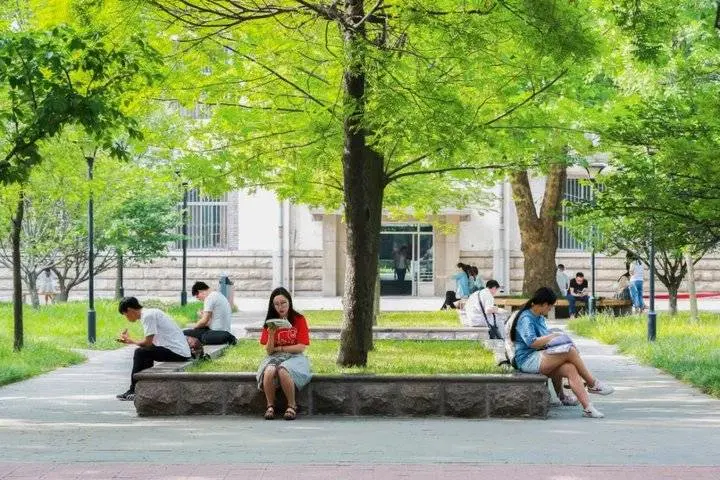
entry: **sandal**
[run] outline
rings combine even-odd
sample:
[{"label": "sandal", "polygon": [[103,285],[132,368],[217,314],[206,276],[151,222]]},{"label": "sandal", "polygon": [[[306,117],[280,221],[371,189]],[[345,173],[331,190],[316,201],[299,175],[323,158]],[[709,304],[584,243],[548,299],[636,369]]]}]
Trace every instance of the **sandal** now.
[{"label": "sandal", "polygon": [[295,420],[296,418],[297,413],[296,411],[297,407],[295,406],[288,406],[284,414],[284,419],[287,420]]},{"label": "sandal", "polygon": [[275,414],[274,407],[273,405],[268,405],[265,412],[264,417],[265,420],[272,420],[275,418]]}]

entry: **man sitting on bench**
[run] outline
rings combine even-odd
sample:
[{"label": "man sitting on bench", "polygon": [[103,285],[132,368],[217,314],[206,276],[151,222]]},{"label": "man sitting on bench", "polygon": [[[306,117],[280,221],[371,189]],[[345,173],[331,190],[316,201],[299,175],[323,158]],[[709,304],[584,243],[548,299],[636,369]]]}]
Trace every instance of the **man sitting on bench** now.
[{"label": "man sitting on bench", "polygon": [[192,296],[204,302],[203,310],[199,313],[200,318],[193,328],[182,331],[186,336],[195,337],[204,345],[211,345],[228,343],[235,344],[237,339],[230,333],[231,327],[231,308],[229,302],[223,295],[216,291],[211,291],[209,286],[202,281],[198,281],[193,285],[191,290]]},{"label": "man sitting on bench", "polygon": [[569,315],[571,319],[576,317],[576,302],[581,301],[588,305],[588,283],[582,272],[577,272],[575,278],[570,280],[569,289],[568,293],[566,297],[569,305]]}]

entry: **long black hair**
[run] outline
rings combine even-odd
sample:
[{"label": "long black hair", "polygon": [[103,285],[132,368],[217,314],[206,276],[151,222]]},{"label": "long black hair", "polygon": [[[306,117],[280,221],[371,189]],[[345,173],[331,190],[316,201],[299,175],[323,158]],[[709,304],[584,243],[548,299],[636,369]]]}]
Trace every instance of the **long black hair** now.
[{"label": "long black hair", "polygon": [[557,298],[553,290],[547,287],[540,287],[520,310],[515,317],[514,324],[510,332],[510,338],[514,343],[515,339],[515,326],[518,320],[524,311],[532,308],[532,306],[546,304],[555,305]]},{"label": "long black hair", "polygon": [[272,291],[270,296],[266,320],[279,318],[277,312],[273,303],[274,298],[279,295],[283,296],[287,299],[289,304],[288,317],[288,321],[294,326],[296,317],[300,315],[297,311],[294,310],[293,305],[292,298],[289,292],[283,287],[278,287]]}]

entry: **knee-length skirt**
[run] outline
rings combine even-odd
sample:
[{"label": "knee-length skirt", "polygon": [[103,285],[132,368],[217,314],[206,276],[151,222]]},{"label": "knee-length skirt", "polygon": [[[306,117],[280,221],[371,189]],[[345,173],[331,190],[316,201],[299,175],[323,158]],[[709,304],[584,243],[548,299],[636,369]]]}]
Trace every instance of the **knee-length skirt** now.
[{"label": "knee-length skirt", "polygon": [[[256,377],[257,381],[258,389],[262,390],[264,372],[267,366],[272,365],[286,369],[291,376],[295,385],[299,390],[308,384],[312,376],[310,364],[308,357],[303,354],[293,354],[285,352],[277,352],[266,357],[259,366]],[[278,380],[276,377],[274,383],[279,386]]]}]

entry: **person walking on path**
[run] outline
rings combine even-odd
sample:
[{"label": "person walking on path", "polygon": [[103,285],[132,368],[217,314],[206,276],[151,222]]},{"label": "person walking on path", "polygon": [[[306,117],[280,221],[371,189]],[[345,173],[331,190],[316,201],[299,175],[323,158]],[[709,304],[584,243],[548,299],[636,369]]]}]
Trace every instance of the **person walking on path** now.
[{"label": "person walking on path", "polygon": [[645,268],[643,262],[638,258],[634,258],[630,266],[631,275],[630,280],[630,293],[632,301],[634,313],[640,313],[644,310],[643,289],[644,272]]},{"label": "person walking on path", "polygon": [[[267,403],[264,419],[269,420],[275,419],[275,406],[276,390],[280,385],[287,401],[287,406],[283,418],[287,420],[295,420],[297,413],[295,394],[296,387],[299,391],[309,383],[312,375],[308,358],[303,353],[310,343],[309,330],[305,317],[294,310],[290,293],[285,288],[279,287],[271,292],[266,319],[259,343],[264,345],[267,355],[258,367],[257,378],[258,388],[264,392]],[[272,322],[273,320],[285,320],[286,322]],[[286,326],[276,326],[282,323]]]},{"label": "person walking on path", "polygon": [[[550,332],[546,324],[545,317],[556,302],[556,296],[550,288],[542,287],[535,292],[533,296],[523,307],[518,314],[514,327],[510,331],[510,338],[515,346],[515,363],[520,371],[527,373],[540,373],[551,378],[558,397],[563,404],[569,406],[576,405],[578,401],[583,406],[583,416],[591,418],[603,418],[604,414],[597,410],[589,400],[588,392],[603,395],[614,393],[614,388],[604,384],[590,373],[573,343],[564,353],[550,353],[544,352],[555,338],[565,334],[561,332]],[[562,377],[568,378],[570,386],[576,397],[566,396],[562,388]],[[584,381],[588,386],[586,392]]]},{"label": "person walking on path", "polygon": [[556,274],[556,282],[561,295],[566,296],[570,287],[570,280],[568,276],[565,272],[565,266],[562,264],[558,264]]},{"label": "person walking on path", "polygon": [[44,296],[45,304],[54,303],[54,299],[57,292],[56,283],[56,279],[53,273],[50,268],[45,268],[38,278],[38,288],[39,294]]},{"label": "person walking on path", "polygon": [[203,309],[200,313],[200,318],[193,328],[182,331],[187,336],[197,338],[203,344],[228,343],[228,336],[223,333],[215,333],[220,332],[230,333],[231,327],[231,308],[230,304],[224,295],[216,291],[211,291],[210,287],[202,281],[198,281],[192,286],[191,291],[192,296],[204,302]]},{"label": "person walking on path", "polygon": [[117,395],[118,400],[131,401],[135,399],[135,391],[136,381],[134,377],[136,373],[152,367],[155,361],[186,361],[190,359],[191,353],[188,342],[179,327],[162,310],[149,308],[145,309],[134,296],[121,299],[118,310],[129,322],[133,323],[140,319],[145,337],[141,340],[132,339],[128,334],[126,329],[122,332],[117,340],[122,343],[131,344],[139,346],[134,353],[130,388],[124,393]]}]

